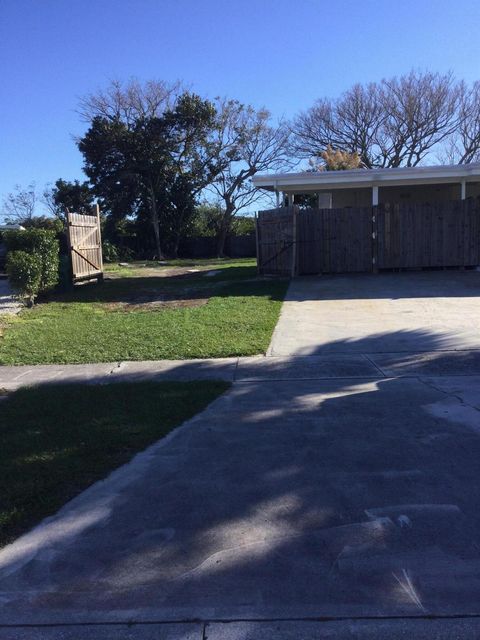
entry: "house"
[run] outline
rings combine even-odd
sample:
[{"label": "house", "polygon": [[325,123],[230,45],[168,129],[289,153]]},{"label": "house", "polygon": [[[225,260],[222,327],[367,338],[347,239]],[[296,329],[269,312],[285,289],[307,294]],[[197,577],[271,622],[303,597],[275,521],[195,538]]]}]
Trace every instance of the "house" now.
[{"label": "house", "polygon": [[277,206],[295,204],[295,196],[315,196],[309,200],[322,209],[369,206],[390,203],[390,204],[416,202],[421,203],[457,200],[480,196],[480,162],[462,165],[445,165],[390,168],[363,169],[257,175],[253,177],[253,183],[257,188],[277,193]]},{"label": "house", "polygon": [[325,273],[374,272],[384,269],[400,269],[474,267],[480,264],[480,197],[480,164],[379,169],[364,169],[260,175],[252,177],[257,188],[277,193],[277,209],[259,212],[257,223],[257,254],[260,273],[291,275]]}]

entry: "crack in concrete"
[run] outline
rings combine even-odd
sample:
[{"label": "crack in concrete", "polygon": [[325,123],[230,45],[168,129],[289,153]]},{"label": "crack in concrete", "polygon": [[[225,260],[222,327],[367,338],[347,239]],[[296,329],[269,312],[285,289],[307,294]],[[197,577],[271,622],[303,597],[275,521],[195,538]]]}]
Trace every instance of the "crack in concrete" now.
[{"label": "crack in concrete", "polygon": [[118,361],[113,368],[109,371],[107,375],[109,376],[113,375],[116,371],[120,370],[123,364],[123,361]]},{"label": "crack in concrete", "polygon": [[432,382],[427,380],[420,376],[416,376],[417,380],[429,388],[439,392],[448,397],[456,399],[461,405],[471,408],[480,413],[480,409],[476,406],[469,403],[465,401],[465,399],[453,392],[447,391],[437,386]]}]

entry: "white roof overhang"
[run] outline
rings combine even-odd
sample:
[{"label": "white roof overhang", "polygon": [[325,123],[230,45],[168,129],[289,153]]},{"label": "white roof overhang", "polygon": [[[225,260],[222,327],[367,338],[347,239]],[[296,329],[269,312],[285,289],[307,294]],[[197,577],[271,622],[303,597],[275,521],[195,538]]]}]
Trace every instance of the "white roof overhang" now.
[{"label": "white roof overhang", "polygon": [[257,188],[273,191],[294,192],[305,192],[312,191],[390,186],[454,183],[465,181],[470,182],[480,182],[480,162],[463,165],[444,165],[379,169],[357,169],[353,170],[289,173],[254,176],[252,180]]}]

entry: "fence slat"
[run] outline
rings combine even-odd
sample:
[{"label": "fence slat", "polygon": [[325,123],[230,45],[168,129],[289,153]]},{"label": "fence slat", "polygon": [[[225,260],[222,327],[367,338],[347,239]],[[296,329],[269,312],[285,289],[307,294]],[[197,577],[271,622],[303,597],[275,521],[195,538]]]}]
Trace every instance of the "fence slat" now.
[{"label": "fence slat", "polygon": [[258,218],[258,263],[260,273],[291,275],[293,259],[299,274],[363,272],[390,269],[474,266],[480,264],[480,199],[470,200],[433,203],[405,203],[387,204],[370,207],[335,209],[300,209],[297,213],[297,230],[294,238],[293,210],[286,208],[260,212]]}]

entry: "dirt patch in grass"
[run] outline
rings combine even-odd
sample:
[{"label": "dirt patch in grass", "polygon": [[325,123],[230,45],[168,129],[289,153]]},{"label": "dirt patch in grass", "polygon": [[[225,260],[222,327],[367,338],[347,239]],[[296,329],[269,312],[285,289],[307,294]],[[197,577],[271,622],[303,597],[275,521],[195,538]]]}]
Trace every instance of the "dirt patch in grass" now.
[{"label": "dirt patch in grass", "polygon": [[[213,270],[211,267],[205,266],[194,267],[190,266],[186,267],[150,267],[141,265],[137,265],[133,267],[125,267],[124,270],[130,269],[128,276],[133,278],[138,277],[154,277],[158,278],[181,277],[188,278],[195,277],[202,274],[202,272],[206,273]],[[113,271],[107,271],[105,275],[105,279],[116,279],[125,277],[124,271],[117,272]]]},{"label": "dirt patch in grass", "polygon": [[166,309],[197,308],[206,305],[215,292],[219,287],[215,284],[210,287],[198,289],[190,288],[183,286],[177,287],[173,290],[144,287],[133,293],[129,293],[119,300],[113,301],[104,305],[108,310],[117,311],[152,311]]},{"label": "dirt patch in grass", "polygon": [[136,298],[132,300],[106,304],[107,309],[114,311],[151,311],[165,309],[170,309],[193,308],[204,306],[208,303],[210,297],[198,297],[188,298],[190,297],[181,298],[177,297],[173,298],[156,294],[150,297],[144,296]]}]

